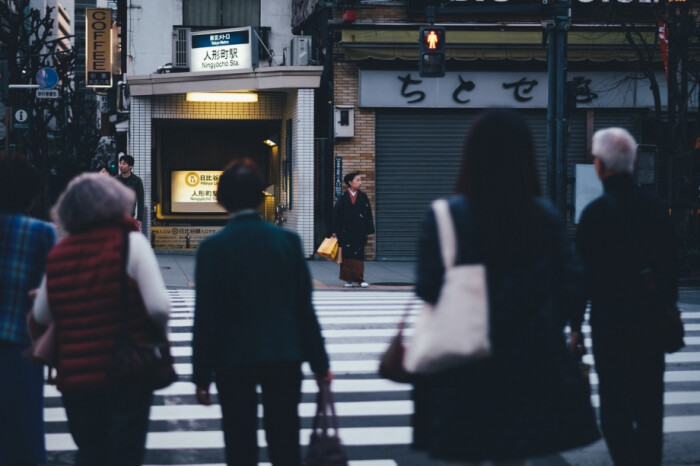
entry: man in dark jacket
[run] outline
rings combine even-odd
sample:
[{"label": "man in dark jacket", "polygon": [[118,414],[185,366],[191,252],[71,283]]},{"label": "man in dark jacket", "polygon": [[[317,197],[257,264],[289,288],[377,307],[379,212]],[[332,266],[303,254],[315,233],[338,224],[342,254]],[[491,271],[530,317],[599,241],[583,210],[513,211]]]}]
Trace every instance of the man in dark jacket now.
[{"label": "man in dark jacket", "polygon": [[196,301],[193,336],[193,377],[198,403],[211,405],[210,384],[215,380],[222,411],[227,464],[246,466],[257,465],[257,385],[261,386],[265,428],[270,460],[273,466],[301,466],[298,405],[301,398],[302,362],[307,360],[319,383],[330,383],[332,375],[319,324],[313,307],[311,278],[305,261],[300,239],[295,233],[266,223],[256,210],[263,198],[264,183],[257,167],[248,159],[234,162],[220,176],[216,200],[232,214],[225,228],[201,243],[198,250],[196,266]]},{"label": "man in dark jacket", "polygon": [[[661,327],[662,312],[665,306],[674,306],[677,299],[677,286],[674,233],[668,209],[659,197],[637,187],[632,175],[636,156],[636,142],[625,129],[609,128],[595,133],[592,142],[595,169],[603,184],[605,193],[586,207],[582,214],[577,234],[577,249],[583,263],[586,294],[591,303],[590,319],[596,371],[599,377],[600,410],[602,430],[615,466],[657,466],[661,464],[663,440],[663,377],[665,366]],[[581,327],[585,310],[581,307],[571,319],[571,347],[584,348]]]},{"label": "man in dark jacket", "polygon": [[142,179],[133,173],[134,160],[133,156],[121,154],[119,158],[119,173],[114,177],[126,186],[132,189],[136,194],[136,201],[135,209],[132,214],[138,221],[140,226],[142,224],[144,217],[144,189]]}]

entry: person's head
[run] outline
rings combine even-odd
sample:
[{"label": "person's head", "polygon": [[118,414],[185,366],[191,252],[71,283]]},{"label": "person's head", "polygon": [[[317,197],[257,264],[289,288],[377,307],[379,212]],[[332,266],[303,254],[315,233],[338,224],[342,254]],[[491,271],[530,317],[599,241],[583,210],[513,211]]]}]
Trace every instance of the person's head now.
[{"label": "person's head", "polygon": [[230,213],[246,209],[254,209],[258,207],[263,200],[264,179],[257,165],[251,159],[245,158],[232,161],[225,169],[219,179],[217,194],[217,201],[222,206]]},{"label": "person's head", "polygon": [[84,173],[73,179],[68,185],[52,209],[51,213],[52,219],[70,234],[87,230],[110,220],[116,220],[131,214],[135,201],[135,192],[113,178],[97,173]]},{"label": "person's head", "polygon": [[494,199],[494,196],[501,196],[505,199],[527,199],[540,194],[540,189],[536,169],[532,134],[524,118],[513,110],[499,109],[486,110],[473,123],[467,134],[463,148],[461,167],[455,188],[456,193],[463,193],[479,199]]},{"label": "person's head", "polygon": [[625,129],[617,127],[603,129],[595,132],[592,139],[592,154],[594,157],[594,162],[598,176],[602,179],[610,175],[618,173],[625,173],[632,174],[634,169],[636,158],[637,143],[630,133]]},{"label": "person's head", "polygon": [[130,174],[133,169],[134,164],[134,160],[133,156],[129,155],[122,154],[119,158],[119,170],[121,174]]},{"label": "person's head", "polygon": [[359,171],[354,171],[345,175],[344,180],[345,184],[351,189],[355,191],[360,188],[362,183],[361,179],[361,175]]},{"label": "person's head", "polygon": [[40,174],[29,162],[26,158],[17,156],[17,157],[4,158],[0,159],[0,210],[12,212],[27,212],[40,192],[41,184]]}]

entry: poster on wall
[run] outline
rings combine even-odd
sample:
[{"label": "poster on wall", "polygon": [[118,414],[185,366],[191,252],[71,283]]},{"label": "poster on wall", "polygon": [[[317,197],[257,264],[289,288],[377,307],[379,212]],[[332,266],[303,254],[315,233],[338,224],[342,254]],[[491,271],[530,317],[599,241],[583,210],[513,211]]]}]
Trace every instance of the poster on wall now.
[{"label": "poster on wall", "polygon": [[175,213],[225,213],[225,210],[216,202],[216,195],[219,178],[223,171],[210,171],[184,170],[184,171],[171,171],[171,211]]}]

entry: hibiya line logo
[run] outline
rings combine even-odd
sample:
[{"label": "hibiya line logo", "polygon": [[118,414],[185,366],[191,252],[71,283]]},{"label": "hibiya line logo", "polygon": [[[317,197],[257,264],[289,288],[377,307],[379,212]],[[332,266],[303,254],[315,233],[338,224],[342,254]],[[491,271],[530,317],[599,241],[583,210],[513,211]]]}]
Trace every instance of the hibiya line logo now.
[{"label": "hibiya line logo", "polygon": [[197,173],[193,172],[189,172],[185,177],[185,182],[188,186],[192,187],[196,187],[199,183],[199,176]]}]

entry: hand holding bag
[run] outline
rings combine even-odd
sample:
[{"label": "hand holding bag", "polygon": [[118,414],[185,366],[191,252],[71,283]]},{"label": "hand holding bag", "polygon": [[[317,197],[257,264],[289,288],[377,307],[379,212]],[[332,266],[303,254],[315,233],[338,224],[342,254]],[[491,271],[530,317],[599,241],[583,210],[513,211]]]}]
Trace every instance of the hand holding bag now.
[{"label": "hand holding bag", "polygon": [[317,250],[317,252],[320,256],[330,260],[335,260],[338,252],[338,242],[337,238],[329,237],[331,238],[325,238]]},{"label": "hand holding bag", "polygon": [[457,248],[456,234],[447,200],[441,199],[433,202],[432,207],[435,213],[440,247],[445,271],[443,283],[436,305],[425,303],[416,325],[414,335],[407,347],[404,362],[404,366],[409,373],[425,374],[434,373],[468,361],[485,357],[490,354],[488,299],[485,268],[483,264],[455,265]]},{"label": "hand holding bag", "polygon": [[51,322],[48,327],[41,325],[36,321],[32,309],[27,317],[27,325],[32,345],[23,352],[23,357],[31,363],[43,366],[44,365],[48,366],[48,371],[47,384],[55,384],[55,369],[58,363],[58,350],[57,327],[55,321]]},{"label": "hand holding bag", "polygon": [[167,335],[157,335],[152,342],[139,343],[134,342],[127,327],[128,317],[128,295],[126,265],[128,254],[128,232],[124,233],[123,257],[121,275],[121,283],[120,328],[113,351],[111,363],[107,370],[108,379],[115,383],[157,389],[165,388],[178,379],[173,366],[173,360]]},{"label": "hand holding bag", "polygon": [[34,319],[33,309],[27,316],[27,326],[32,344],[22,355],[30,362],[40,365],[46,365],[55,367],[57,363],[57,350],[56,325],[53,320],[48,327],[40,324]]},{"label": "hand holding bag", "polygon": [[[319,391],[317,397],[317,410],[314,418],[311,436],[305,460],[305,466],[348,466],[347,456],[344,450],[338,435],[338,422],[332,392],[328,383],[322,383],[319,387]],[[329,415],[330,410],[330,416],[333,424],[334,434],[329,433],[328,419]],[[319,424],[322,426],[319,431]]]},{"label": "hand holding bag", "polygon": [[404,314],[400,322],[397,334],[392,338],[380,361],[379,370],[380,377],[399,383],[406,383],[410,382],[411,376],[404,366],[404,361],[406,349],[403,339],[403,333],[413,302],[409,302],[406,307]]}]

